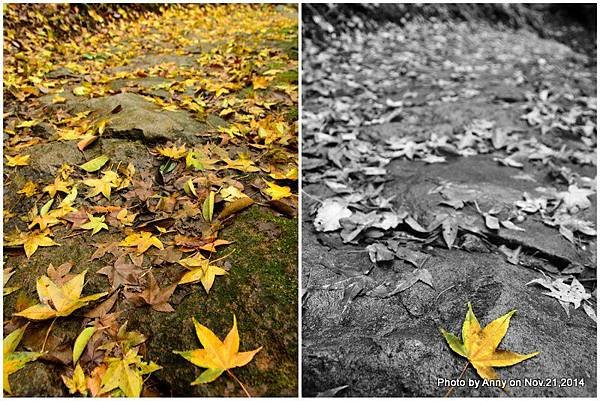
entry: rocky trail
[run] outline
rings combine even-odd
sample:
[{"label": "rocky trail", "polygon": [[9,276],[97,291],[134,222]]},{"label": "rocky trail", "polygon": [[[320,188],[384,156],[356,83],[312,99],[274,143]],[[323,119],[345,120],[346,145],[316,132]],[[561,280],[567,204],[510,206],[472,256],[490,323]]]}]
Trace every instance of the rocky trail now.
[{"label": "rocky trail", "polygon": [[[527,30],[513,31],[484,24],[415,20],[400,27],[389,24],[368,32],[344,33],[320,43],[318,34],[303,44],[303,268],[302,278],[303,394],[309,396],[324,394],[342,396],[443,396],[450,387],[442,381],[460,378],[465,360],[450,350],[438,328],[459,334],[467,301],[484,324],[513,309],[518,310],[500,347],[523,353],[540,351],[539,355],[517,365],[496,370],[501,379],[578,379],[576,386],[511,386],[506,393],[513,396],[596,396],[596,74],[595,55],[589,57],[555,41],[542,39]],[[505,396],[497,387],[455,387],[452,396]],[[469,366],[462,378],[478,380],[476,370]]]},{"label": "rocky trail", "polygon": [[[141,13],[118,7],[116,22],[106,20],[90,6],[83,6],[102,28],[94,31],[64,23],[61,30],[78,29],[68,34],[51,28],[67,5],[41,5],[45,10],[15,4],[5,7],[4,80],[4,281],[5,391],[15,396],[65,396],[69,394],[147,396],[244,396],[245,390],[254,396],[294,396],[297,392],[297,113],[298,48],[296,6],[164,6],[155,12]],[[173,352],[203,348],[194,331],[194,319],[224,339],[236,316],[242,352],[262,348],[247,365],[215,377],[205,384],[190,384],[204,371]],[[76,362],[73,353],[77,337],[93,327]],[[44,26],[28,32],[27,19]],[[7,335],[13,352],[7,355]]]}]

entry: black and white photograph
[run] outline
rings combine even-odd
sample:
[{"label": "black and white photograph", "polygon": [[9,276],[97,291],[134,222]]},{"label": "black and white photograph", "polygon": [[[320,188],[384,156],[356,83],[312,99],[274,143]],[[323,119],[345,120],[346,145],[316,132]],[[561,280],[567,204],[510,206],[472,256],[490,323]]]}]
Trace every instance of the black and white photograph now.
[{"label": "black and white photograph", "polygon": [[597,104],[596,81],[596,4],[363,4],[302,4],[302,362],[302,396],[307,397],[505,397],[595,397],[597,392],[596,189]]}]

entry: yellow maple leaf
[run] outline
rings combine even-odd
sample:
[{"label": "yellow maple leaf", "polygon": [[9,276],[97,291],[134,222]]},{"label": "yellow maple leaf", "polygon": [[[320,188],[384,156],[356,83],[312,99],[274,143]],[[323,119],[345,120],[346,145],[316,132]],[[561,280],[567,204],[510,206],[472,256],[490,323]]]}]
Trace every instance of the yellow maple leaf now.
[{"label": "yellow maple leaf", "polygon": [[107,292],[98,293],[83,297],[81,295],[87,270],[85,270],[59,287],[48,277],[44,275],[37,280],[36,287],[40,301],[40,303],[32,306],[14,315],[19,316],[32,320],[44,320],[57,317],[68,316],[76,310],[87,305],[92,301],[96,300],[108,294]]},{"label": "yellow maple leaf", "polygon": [[70,191],[69,186],[72,185],[72,182],[62,180],[58,175],[55,179],[53,184],[48,185],[43,188],[43,192],[48,192],[51,198],[55,196],[57,192],[69,193]]},{"label": "yellow maple leaf", "polygon": [[480,377],[486,379],[493,380],[498,378],[496,372],[491,368],[511,366],[535,356],[540,353],[520,354],[510,351],[497,349],[508,329],[511,318],[517,310],[513,310],[491,322],[483,330],[473,312],[471,304],[469,302],[467,313],[462,328],[462,342],[454,334],[447,332],[442,328],[440,329],[444,337],[452,350],[467,359],[475,368]]},{"label": "yellow maple leaf", "polygon": [[252,351],[239,352],[239,344],[240,340],[237,327],[237,321],[235,315],[233,315],[233,326],[223,342],[208,328],[200,324],[193,318],[196,334],[201,343],[204,348],[187,351],[172,351],[197,366],[207,369],[190,384],[194,385],[203,384],[211,382],[215,380],[224,372],[236,367],[240,367],[249,363],[253,358],[263,347],[260,347]]},{"label": "yellow maple leaf", "polygon": [[191,257],[179,260],[178,263],[186,268],[190,270],[180,279],[179,284],[185,284],[200,281],[208,294],[214,282],[216,276],[224,275],[228,272],[220,267],[212,264],[199,253],[197,254]]},{"label": "yellow maple leaf", "polygon": [[274,183],[269,182],[264,180],[266,184],[267,184],[269,188],[265,189],[264,192],[271,197],[272,200],[277,200],[292,196],[292,193],[289,186],[280,186]]},{"label": "yellow maple leaf", "polygon": [[28,258],[35,253],[39,246],[40,247],[56,246],[60,245],[56,243],[49,237],[50,233],[49,231],[37,231],[30,233],[20,233],[18,238],[12,241],[7,241],[6,245],[23,245],[26,255]]},{"label": "yellow maple leaf", "polygon": [[37,191],[37,184],[31,181],[28,181],[23,187],[22,189],[16,193],[23,194],[28,198],[34,196]]},{"label": "yellow maple leaf", "polygon": [[265,77],[257,77],[252,80],[254,90],[263,89],[267,89],[269,84],[269,79]]},{"label": "yellow maple leaf", "polygon": [[108,366],[102,377],[100,392],[104,394],[116,390],[120,391],[127,397],[140,397],[143,385],[143,380],[142,376],[163,368],[153,362],[144,362],[135,349],[129,349],[127,353],[119,358],[107,358]]},{"label": "yellow maple leaf", "polygon": [[36,352],[15,352],[15,351],[23,336],[28,324],[15,330],[8,335],[3,340],[3,388],[9,395],[11,391],[9,380],[9,375],[16,372],[24,367],[26,363],[36,360],[41,354]]},{"label": "yellow maple leaf", "polygon": [[247,195],[246,195],[237,188],[233,186],[230,185],[229,187],[223,188],[219,191],[219,193],[223,200],[230,202],[236,200],[236,199],[247,198]]},{"label": "yellow maple leaf", "polygon": [[104,229],[108,230],[108,227],[104,221],[105,221],[105,216],[101,215],[103,216],[96,217],[88,213],[87,215],[89,220],[89,222],[81,225],[80,228],[88,230],[92,229],[92,236],[101,230]]},{"label": "yellow maple leaf", "polygon": [[170,147],[157,147],[156,150],[160,155],[176,160],[182,158],[186,156],[187,152],[185,145],[181,145],[179,148],[174,145]]},{"label": "yellow maple leaf", "polygon": [[52,103],[55,104],[61,104],[66,102],[66,98],[65,98],[61,96],[57,93],[52,99]]},{"label": "yellow maple leaf", "polygon": [[72,93],[78,96],[83,96],[87,95],[92,92],[91,91],[88,87],[83,86],[80,86],[73,88]]},{"label": "yellow maple leaf", "polygon": [[28,128],[34,126],[35,126],[41,122],[41,120],[37,119],[33,119],[35,120],[24,121],[15,126],[17,127],[15,128]]},{"label": "yellow maple leaf", "polygon": [[17,155],[13,157],[14,156],[5,155],[6,159],[7,159],[6,166],[13,167],[21,166],[25,166],[29,165],[30,155]]},{"label": "yellow maple leaf", "polygon": [[149,232],[144,231],[139,233],[133,233],[127,236],[124,240],[119,243],[120,246],[129,247],[137,247],[137,253],[139,254],[143,253],[152,246],[154,246],[159,249],[164,249],[162,242],[155,236],[154,236]]},{"label": "yellow maple leaf", "polygon": [[249,159],[246,155],[240,155],[237,160],[226,159],[222,160],[227,164],[227,168],[235,169],[244,172],[256,172],[261,170],[256,167],[253,161]]},{"label": "yellow maple leaf", "polygon": [[100,179],[87,179],[83,181],[84,184],[92,188],[88,194],[88,197],[93,197],[101,193],[108,199],[110,200],[110,197],[112,188],[117,188],[121,184],[121,180],[118,175],[118,174],[110,170],[103,172],[103,177]]}]

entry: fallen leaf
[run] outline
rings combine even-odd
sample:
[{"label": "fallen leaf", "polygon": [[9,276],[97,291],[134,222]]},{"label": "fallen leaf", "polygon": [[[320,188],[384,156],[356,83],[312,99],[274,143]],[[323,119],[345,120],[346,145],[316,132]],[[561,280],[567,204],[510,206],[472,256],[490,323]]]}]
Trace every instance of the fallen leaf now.
[{"label": "fallen leaf", "polygon": [[164,247],[161,241],[157,237],[152,235],[152,233],[145,231],[137,233],[133,233],[127,236],[124,240],[119,243],[120,246],[129,247],[137,247],[137,253],[139,254],[143,253],[147,250],[152,246],[162,250]]},{"label": "fallen leaf", "polygon": [[9,380],[9,376],[21,369],[29,362],[36,360],[41,354],[37,352],[14,352],[21,341],[28,324],[15,330],[6,336],[3,341],[3,390],[10,395],[11,391]]},{"label": "fallen leaf", "polygon": [[96,300],[108,294],[107,292],[97,293],[89,296],[81,297],[81,293],[84,285],[84,281],[87,270],[77,275],[63,285],[59,287],[46,276],[38,278],[36,286],[40,303],[13,315],[24,317],[31,320],[44,320],[55,317],[68,316],[76,310],[87,305],[92,301]]},{"label": "fallen leaf", "polygon": [[440,328],[443,335],[452,350],[462,356],[468,359],[468,362],[472,364],[481,378],[490,380],[494,380],[498,378],[497,373],[491,368],[511,366],[540,354],[536,352],[528,354],[520,354],[510,351],[496,349],[504,337],[509,327],[510,319],[517,310],[513,310],[488,324],[485,328],[481,329],[480,325],[474,314],[470,302],[467,313],[462,328],[462,341],[455,335]]},{"label": "fallen leaf", "polygon": [[109,158],[109,157],[105,155],[101,155],[101,156],[95,158],[79,166],[82,169],[88,172],[94,172],[99,170],[108,162]]},{"label": "fallen leaf", "polygon": [[318,210],[317,215],[314,221],[314,225],[317,231],[325,232],[334,231],[341,228],[340,219],[349,217],[353,214],[347,207],[347,203],[338,199],[333,198],[324,200],[323,202]]},{"label": "fallen leaf", "polygon": [[227,274],[227,271],[218,266],[211,264],[209,260],[204,258],[200,253],[196,253],[194,256],[180,260],[176,262],[190,270],[180,279],[179,284],[184,284],[200,281],[208,294],[214,282],[215,276],[219,276]]},{"label": "fallen leaf", "polygon": [[108,230],[108,227],[104,221],[105,221],[105,216],[96,217],[88,213],[87,216],[90,222],[83,224],[80,225],[80,228],[87,230],[92,230],[92,236],[98,232],[103,229]]},{"label": "fallen leaf", "polygon": [[146,304],[151,306],[155,310],[161,312],[173,312],[175,311],[168,301],[171,296],[176,289],[177,283],[171,285],[162,289],[159,286],[151,271],[148,275],[148,287],[138,294],[125,293],[125,296],[136,305],[141,305]]},{"label": "fallen leaf", "polygon": [[204,348],[190,351],[172,351],[199,367],[207,369],[190,384],[195,385],[209,383],[215,380],[224,372],[234,368],[243,366],[249,363],[253,358],[263,347],[251,351],[239,352],[239,337],[236,318],[233,314],[233,326],[223,342],[208,328],[200,324],[193,318],[196,334],[201,343]]}]

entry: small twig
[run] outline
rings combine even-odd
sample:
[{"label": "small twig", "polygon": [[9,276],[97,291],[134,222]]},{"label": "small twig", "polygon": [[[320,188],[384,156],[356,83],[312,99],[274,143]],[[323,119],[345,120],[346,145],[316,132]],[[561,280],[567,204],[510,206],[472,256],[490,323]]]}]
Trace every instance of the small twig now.
[{"label": "small twig", "polygon": [[440,292],[437,296],[434,301],[434,304],[436,304],[440,296],[451,289],[455,287],[455,285],[453,285],[449,287]]},{"label": "small twig", "polygon": [[241,381],[228,369],[227,372],[232,378],[234,378],[241,387],[245,394],[248,398],[251,398],[251,396]]},{"label": "small twig", "polygon": [[49,336],[51,330],[57,318],[58,317],[55,317],[52,322],[48,329],[42,346],[41,351],[43,354],[45,347],[46,343]]},{"label": "small twig", "polygon": [[[467,361],[466,365],[465,365],[460,374],[457,381],[461,381],[460,380],[466,371],[469,365],[469,361]],[[455,386],[452,386],[445,395],[444,398],[448,398],[452,392],[454,390]]]},{"label": "small twig", "polygon": [[313,200],[318,202],[322,204],[323,202],[323,201],[312,195],[303,190],[302,189],[302,193]]}]

